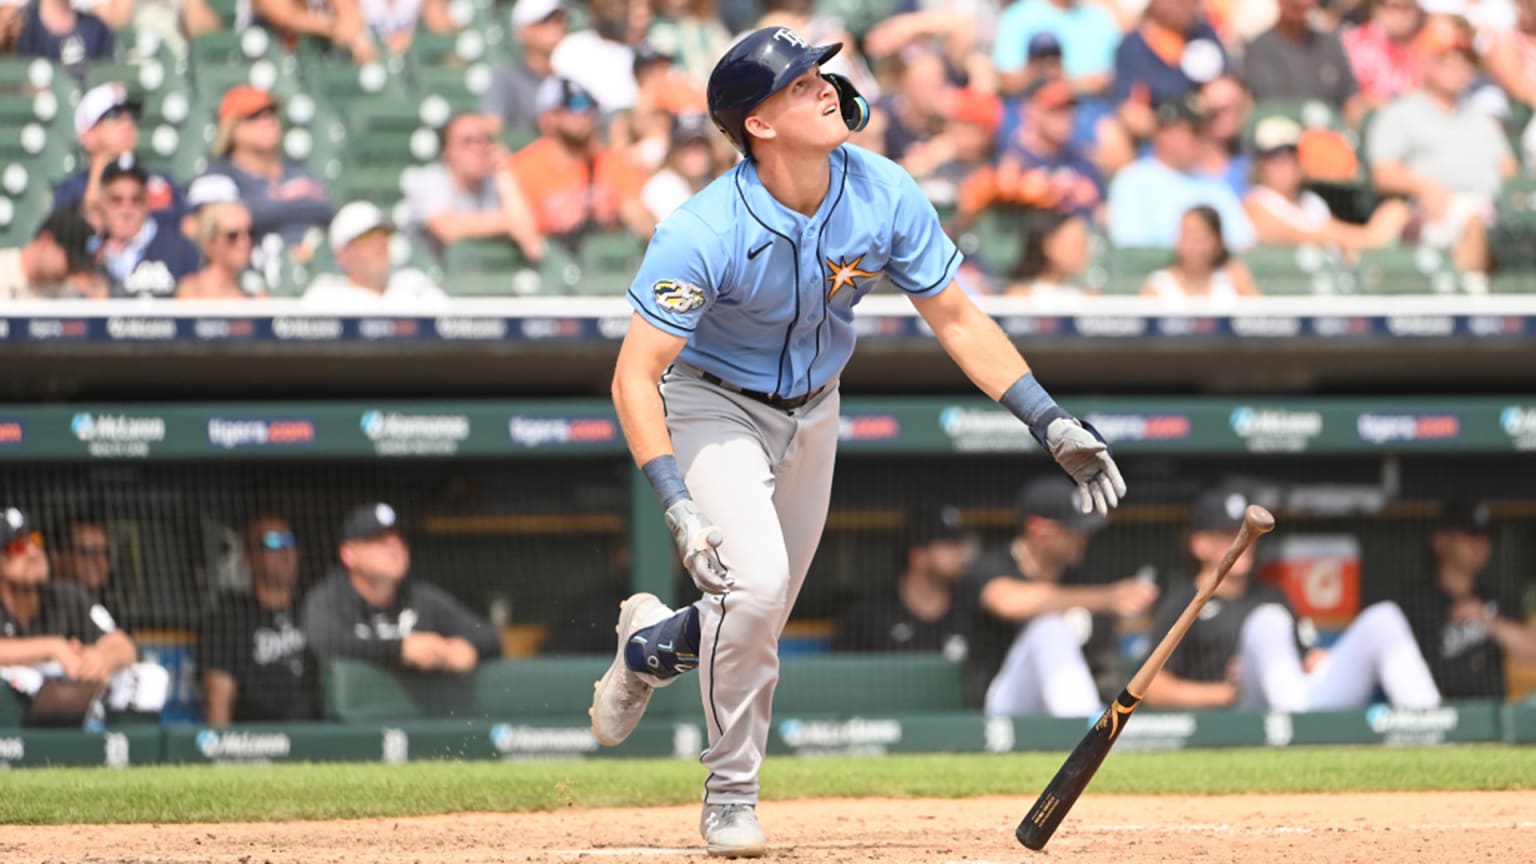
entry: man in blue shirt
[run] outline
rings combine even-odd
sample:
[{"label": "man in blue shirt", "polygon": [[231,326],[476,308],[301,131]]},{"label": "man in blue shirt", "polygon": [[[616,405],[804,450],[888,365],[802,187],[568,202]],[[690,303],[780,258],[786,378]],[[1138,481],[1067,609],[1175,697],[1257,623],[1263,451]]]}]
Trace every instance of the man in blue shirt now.
[{"label": "man in blue shirt", "polygon": [[605,746],[621,743],[640,721],[653,689],[698,666],[709,745],[701,760],[709,769],[700,828],[711,855],[760,857],[767,847],[755,811],[779,667],[777,644],[819,542],[828,508],[839,425],[838,379],[854,348],[853,308],[883,276],[909,298],[946,350],[977,386],[1017,415],[1083,490],[1083,503],[1103,513],[1116,506],[1126,487],[1101,438],[1054,403],[1001,329],[972,303],[954,279],[962,258],[913,179],[892,161],[845,143],[867,118],[867,105],[847,79],[820,71],[841,45],[811,46],[786,28],[765,28],[745,36],[718,62],[707,86],[711,118],[746,158],[660,223],[628,296],[635,308],[612,381],[616,409],[632,455],[655,489],[685,568],[705,597],[675,613],[650,593],[630,596],[621,607],[615,660],[596,686],[592,715],[594,735]]},{"label": "man in blue shirt", "polygon": [[[101,203],[99,189],[91,190],[90,179],[111,162],[136,150],[138,144],[140,103],[130,97],[127,87],[121,82],[105,82],[87,91],[76,106],[73,119],[78,141],[87,159],[85,168],[59,181],[54,188],[54,208],[79,207],[88,215],[95,214]],[[177,228],[185,209],[181,191],[172,179],[158,172],[148,172],[146,192],[151,214],[167,228]]]},{"label": "man in blue shirt", "polygon": [[1077,101],[1069,86],[1063,81],[1049,81],[1039,86],[1027,94],[1026,122],[1009,142],[1001,161],[1000,175],[1015,169],[1023,186],[1041,189],[1043,196],[1036,205],[1074,214],[1094,222],[1103,197],[1103,179],[1098,169],[1073,141]]},{"label": "man in blue shirt", "polygon": [[1150,135],[1155,123],[1150,111],[1154,106],[1183,97],[1229,70],[1229,59],[1218,36],[1199,11],[1199,4],[1188,0],[1149,0],[1142,23],[1123,39],[1116,50],[1110,98],[1118,107],[1119,118],[1136,139]]},{"label": "man in blue shirt", "polygon": [[1228,248],[1237,253],[1254,243],[1254,230],[1234,190],[1223,178],[1200,173],[1197,168],[1201,153],[1197,127],[1201,117],[1189,98],[1159,104],[1155,112],[1157,130],[1152,138],[1152,152],[1118,172],[1110,183],[1108,197],[1108,236],[1114,246],[1174,248],[1182,214],[1199,204],[1213,206],[1221,216],[1223,236]]},{"label": "man in blue shirt", "polygon": [[185,276],[197,271],[201,263],[201,255],[178,230],[150,218],[147,192],[148,174],[130,152],[106,165],[101,174],[101,192],[104,236],[103,259],[112,297],[169,298],[174,296],[178,282]]},{"label": "man in blue shirt", "polygon": [[1009,6],[1000,18],[992,56],[1006,94],[1020,93],[1030,82],[1024,74],[1027,61],[1034,59],[1035,39],[1042,34],[1051,35],[1059,45],[1064,72],[1076,92],[1083,94],[1102,94],[1107,90],[1114,70],[1115,50],[1121,39],[1121,32],[1112,14],[1102,4],[1080,0],[1022,0]]}]

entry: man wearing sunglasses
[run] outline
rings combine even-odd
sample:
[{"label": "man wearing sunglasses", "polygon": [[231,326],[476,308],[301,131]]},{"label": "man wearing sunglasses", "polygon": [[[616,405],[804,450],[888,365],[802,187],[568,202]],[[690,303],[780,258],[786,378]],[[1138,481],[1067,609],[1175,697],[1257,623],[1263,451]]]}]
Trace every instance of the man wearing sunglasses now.
[{"label": "man wearing sunglasses", "polygon": [[11,507],[0,510],[0,677],[28,698],[36,694],[50,677],[100,685],[106,706],[114,711],[159,712],[168,694],[169,676],[162,666],[137,662],[137,648],[104,607],[92,601],[87,591],[74,583],[51,579],[42,535],[24,511]]},{"label": "man wearing sunglasses", "polygon": [[317,714],[315,676],[297,614],[299,558],[294,531],[285,519],[271,513],[252,518],[245,533],[244,556],[250,575],[250,592],[223,592],[202,620],[198,640],[198,662],[204,695],[204,719],[208,725],[223,726],[232,723],[313,719]]},{"label": "man wearing sunglasses", "polygon": [[81,587],[92,601],[101,605],[115,618],[123,619],[122,597],[113,579],[113,565],[111,535],[105,520],[94,513],[71,518],[60,531],[52,532],[54,541],[50,550],[50,563],[52,576],[56,581],[73,583]]},{"label": "man wearing sunglasses", "polygon": [[339,552],[341,567],[310,592],[303,603],[302,626],[310,650],[318,659],[347,658],[365,660],[389,666],[459,674],[471,672],[478,662],[501,657],[501,640],[492,626],[440,588],[409,576],[411,557],[395,510],[383,502],[358,507],[345,518]]},{"label": "man wearing sunglasses", "polygon": [[[100,180],[92,184],[93,178],[99,178],[108,165],[125,154],[132,154],[138,146],[141,103],[131,97],[126,86],[119,82],[106,82],[87,91],[76,106],[73,119],[78,142],[85,155],[85,168],[59,181],[54,188],[54,208],[80,207],[88,217],[101,206]],[[170,227],[178,225],[185,208],[182,191],[173,178],[158,172],[146,172],[146,197],[149,210],[156,220]]]},{"label": "man wearing sunglasses", "polygon": [[201,255],[180,232],[177,222],[164,223],[151,219],[148,195],[149,175],[135,155],[129,152],[109,163],[101,173],[102,228],[105,236],[103,257],[112,297],[168,298],[174,296],[178,281],[200,269]]}]

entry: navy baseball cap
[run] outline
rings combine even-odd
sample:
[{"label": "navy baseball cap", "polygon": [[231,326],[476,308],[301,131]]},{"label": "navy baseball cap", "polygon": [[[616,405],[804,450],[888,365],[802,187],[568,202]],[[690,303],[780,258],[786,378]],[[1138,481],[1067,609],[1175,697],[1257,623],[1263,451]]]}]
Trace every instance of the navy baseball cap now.
[{"label": "navy baseball cap", "polygon": [[1243,524],[1243,517],[1249,502],[1248,497],[1240,491],[1232,489],[1211,489],[1200,494],[1196,499],[1192,508],[1191,529],[1195,531],[1206,531],[1228,533],[1236,533]]},{"label": "navy baseball cap", "polygon": [[120,177],[127,176],[132,177],[142,184],[147,184],[149,175],[135,153],[129,152],[121,155],[116,159],[110,162],[102,169],[100,182],[103,186]]},{"label": "navy baseball cap", "polygon": [[1478,501],[1464,500],[1446,501],[1435,525],[1436,531],[1453,531],[1471,534],[1487,534],[1491,532],[1491,514],[1487,504]]},{"label": "navy baseball cap", "polygon": [[400,520],[393,507],[385,502],[375,502],[358,507],[350,512],[345,519],[342,526],[342,542],[374,539],[383,535],[400,532]]},{"label": "navy baseball cap", "polygon": [[1019,493],[1016,506],[1021,523],[1031,517],[1047,519],[1062,524],[1066,530],[1078,533],[1090,533],[1098,531],[1106,525],[1108,520],[1095,512],[1083,513],[1081,506],[1082,497],[1079,488],[1065,476],[1047,475],[1028,482]]},{"label": "navy baseball cap", "polygon": [[962,540],[966,536],[961,514],[958,508],[947,505],[933,508],[920,508],[909,515],[908,522],[909,546],[922,546],[937,542]]},{"label": "navy baseball cap", "polygon": [[4,546],[35,531],[31,521],[27,514],[17,507],[9,506],[0,511],[0,546]]},{"label": "navy baseball cap", "polygon": [[1051,56],[1060,57],[1063,53],[1062,47],[1057,37],[1049,32],[1040,32],[1031,37],[1027,46],[1027,55],[1030,60]]}]

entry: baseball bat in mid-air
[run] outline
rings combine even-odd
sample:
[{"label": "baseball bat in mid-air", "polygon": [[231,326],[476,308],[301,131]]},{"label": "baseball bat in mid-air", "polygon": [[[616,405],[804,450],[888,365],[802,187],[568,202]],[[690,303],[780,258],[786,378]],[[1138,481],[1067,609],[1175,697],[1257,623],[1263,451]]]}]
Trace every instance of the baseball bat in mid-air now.
[{"label": "baseball bat in mid-air", "polygon": [[1258,537],[1274,529],[1274,519],[1268,510],[1251,504],[1246,510],[1239,533],[1218,564],[1214,579],[1200,590],[1119,695],[1071,753],[1016,829],[1016,837],[1028,849],[1039,851],[1045,846],[1095,774],[1152,682],[1236,561]]}]

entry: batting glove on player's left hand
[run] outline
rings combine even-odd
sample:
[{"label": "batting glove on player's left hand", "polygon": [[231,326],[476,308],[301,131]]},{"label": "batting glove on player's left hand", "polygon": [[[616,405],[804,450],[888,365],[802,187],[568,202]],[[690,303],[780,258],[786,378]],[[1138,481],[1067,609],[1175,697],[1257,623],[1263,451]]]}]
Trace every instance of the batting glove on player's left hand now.
[{"label": "batting glove on player's left hand", "polygon": [[1044,423],[1044,432],[1031,429],[1038,442],[1079,485],[1083,513],[1095,511],[1106,516],[1126,493],[1126,485],[1103,439],[1091,425],[1058,411],[1057,416]]},{"label": "batting glove on player's left hand", "polygon": [[683,499],[673,504],[664,514],[667,525],[672,534],[685,567],[698,588],[705,593],[717,595],[726,593],[733,585],[734,579],[719,558],[717,548],[724,540],[719,528],[708,523],[692,499]]}]

